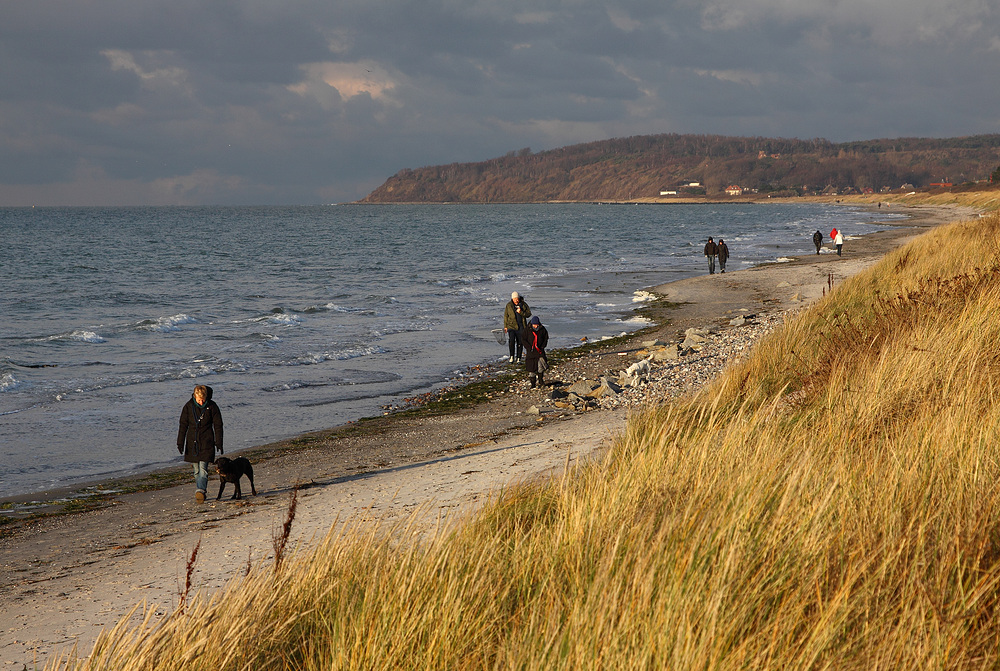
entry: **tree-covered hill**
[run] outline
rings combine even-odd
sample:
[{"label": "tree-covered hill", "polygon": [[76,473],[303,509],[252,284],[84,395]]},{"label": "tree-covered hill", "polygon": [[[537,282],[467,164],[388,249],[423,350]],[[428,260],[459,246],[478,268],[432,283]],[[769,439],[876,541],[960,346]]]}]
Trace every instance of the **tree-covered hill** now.
[{"label": "tree-covered hill", "polygon": [[819,139],[809,140],[751,137],[664,134],[603,140],[534,153],[526,148],[492,160],[400,170],[361,202],[530,202],[646,199],[659,197],[662,191],[677,191],[679,195],[726,197],[726,187],[737,186],[746,194],[797,194],[866,192],[901,189],[905,184],[923,188],[942,181],[956,184],[987,180],[1000,162],[1000,134],[943,139],[917,138],[884,139],[839,143]]}]

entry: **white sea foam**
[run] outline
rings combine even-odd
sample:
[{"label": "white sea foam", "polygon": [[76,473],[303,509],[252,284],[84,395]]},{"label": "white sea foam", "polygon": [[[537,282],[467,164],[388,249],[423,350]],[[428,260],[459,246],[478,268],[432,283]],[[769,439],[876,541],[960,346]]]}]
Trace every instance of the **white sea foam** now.
[{"label": "white sea foam", "polygon": [[186,314],[179,314],[171,316],[158,318],[155,322],[145,323],[141,326],[146,330],[163,333],[181,330],[180,326],[184,324],[198,323],[198,320]]},{"label": "white sea foam", "polygon": [[325,361],[332,360],[338,358],[328,353],[317,353],[307,352],[307,353],[296,358],[294,363],[309,365],[321,363]]},{"label": "white sea foam", "polygon": [[622,323],[630,325],[647,325],[653,322],[648,318],[640,316],[634,316],[624,320],[620,320]]},{"label": "white sea foam", "polygon": [[329,310],[337,313],[354,314],[376,314],[371,308],[365,307],[352,307],[344,306],[333,303],[329,303],[324,306]]},{"label": "white sea foam", "polygon": [[294,326],[299,324],[302,322],[302,318],[297,315],[281,313],[278,313],[267,316],[266,320],[273,324],[285,326]]},{"label": "white sea foam", "polygon": [[344,360],[383,353],[387,350],[377,346],[369,346],[365,347],[360,347],[350,348],[339,353],[334,357],[338,360]]},{"label": "white sea foam", "polygon": [[650,292],[642,290],[634,292],[632,300],[634,302],[645,302],[655,300],[655,295]]},{"label": "white sea foam", "polygon": [[76,330],[63,337],[56,336],[56,339],[65,339],[85,342],[90,343],[103,343],[107,341],[93,331]]},{"label": "white sea foam", "polygon": [[238,373],[248,371],[248,366],[240,362],[228,360],[222,360],[211,363],[199,363],[199,365],[186,367],[182,369],[176,374],[165,375],[163,379],[174,379],[195,378],[209,375],[213,375],[227,373]]},{"label": "white sea foam", "polygon": [[180,373],[179,377],[184,378],[195,378],[214,374],[215,372],[212,368],[203,364],[202,365],[185,368]]},{"label": "white sea foam", "polygon": [[12,391],[18,387],[20,383],[13,374],[8,372],[0,376],[0,393],[5,392]]},{"label": "white sea foam", "polygon": [[272,333],[258,332],[252,332],[246,337],[261,341],[267,344],[275,344],[282,341],[281,337]]},{"label": "white sea foam", "polygon": [[48,342],[71,341],[94,343],[102,343],[106,340],[94,332],[85,330],[74,330],[74,331],[60,334],[32,339],[28,342]]}]

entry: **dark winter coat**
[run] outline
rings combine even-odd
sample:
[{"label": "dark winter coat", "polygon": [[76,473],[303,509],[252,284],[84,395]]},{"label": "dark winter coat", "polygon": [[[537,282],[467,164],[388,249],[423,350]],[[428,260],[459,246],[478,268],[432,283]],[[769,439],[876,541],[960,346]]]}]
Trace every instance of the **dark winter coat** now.
[{"label": "dark winter coat", "polygon": [[724,264],[728,260],[729,256],[729,251],[728,247],[725,243],[717,244],[717,251],[720,262]]},{"label": "dark winter coat", "polygon": [[717,256],[717,246],[715,242],[708,242],[704,248],[704,255],[710,257]]},{"label": "dark winter coat", "polygon": [[503,322],[504,328],[514,331],[521,331],[526,327],[531,316],[531,309],[522,297],[518,302],[522,309],[519,315],[517,312],[513,300],[508,301],[504,313],[504,318]]},{"label": "dark winter coat", "polygon": [[184,455],[185,462],[205,462],[214,463],[216,448],[221,455],[223,451],[223,423],[220,410],[216,403],[211,400],[212,390],[208,387],[208,396],[204,408],[199,408],[193,397],[186,403],[181,412],[177,440],[178,451]]},{"label": "dark winter coat", "polygon": [[547,362],[547,357],[545,353],[545,347],[547,346],[548,336],[547,330],[543,325],[539,325],[537,331],[529,326],[524,329],[521,334],[522,343],[525,349],[525,363],[527,372],[538,372],[539,360],[543,359]]}]

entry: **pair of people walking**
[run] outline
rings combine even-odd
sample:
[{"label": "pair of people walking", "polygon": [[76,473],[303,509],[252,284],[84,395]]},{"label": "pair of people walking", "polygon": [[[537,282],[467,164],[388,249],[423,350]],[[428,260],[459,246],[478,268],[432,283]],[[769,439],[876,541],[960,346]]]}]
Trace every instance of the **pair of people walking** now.
[{"label": "pair of people walking", "polygon": [[[839,229],[835,228],[831,230],[830,235],[836,248],[837,255],[842,257],[842,250],[844,242],[844,238],[842,233]],[[823,240],[823,235],[818,229],[813,236],[813,240],[816,250],[816,255],[820,254],[820,251]]]},{"label": "pair of people walking", "polygon": [[729,249],[724,240],[720,238],[718,243],[714,242],[713,237],[710,236],[703,252],[708,259],[709,270],[710,274],[715,274],[716,260],[718,260],[721,272],[725,274],[726,263],[729,257]]},{"label": "pair of people walking", "polygon": [[508,337],[509,355],[509,363],[519,362],[523,355],[532,388],[543,384],[544,371],[548,369],[546,350],[548,338],[547,329],[543,326],[537,316],[533,316],[527,302],[514,290],[504,312],[504,330]]}]

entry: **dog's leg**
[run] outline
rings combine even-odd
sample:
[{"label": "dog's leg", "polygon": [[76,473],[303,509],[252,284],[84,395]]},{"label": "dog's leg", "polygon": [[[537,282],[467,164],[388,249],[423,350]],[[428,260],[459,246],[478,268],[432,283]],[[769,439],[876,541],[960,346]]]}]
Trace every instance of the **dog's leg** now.
[{"label": "dog's leg", "polygon": [[250,467],[247,474],[251,485],[251,490],[253,495],[256,496],[257,494],[255,487],[252,467]]},{"label": "dog's leg", "polygon": [[234,482],[235,490],[234,494],[231,498],[231,500],[241,499],[241,487],[240,482],[241,478],[239,476]]},{"label": "dog's leg", "polygon": [[220,484],[218,493],[217,497],[217,501],[221,499],[226,480],[223,476],[220,475]]}]

